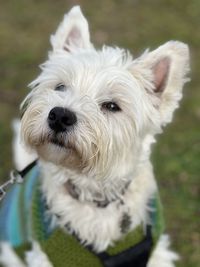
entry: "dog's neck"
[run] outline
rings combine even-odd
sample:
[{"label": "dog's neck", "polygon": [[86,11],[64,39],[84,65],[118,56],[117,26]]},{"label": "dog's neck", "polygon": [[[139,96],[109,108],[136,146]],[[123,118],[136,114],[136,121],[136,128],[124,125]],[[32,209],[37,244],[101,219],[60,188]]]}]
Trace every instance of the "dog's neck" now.
[{"label": "dog's neck", "polygon": [[123,197],[131,182],[132,181],[128,181],[116,189],[118,190],[113,190],[113,188],[110,190],[106,190],[106,187],[101,185],[99,186],[99,190],[95,192],[92,192],[89,187],[85,188],[81,188],[80,186],[76,186],[70,179],[68,179],[64,186],[69,194],[75,199],[79,200],[80,201],[88,201],[92,202],[98,206],[96,207],[101,207],[103,208],[109,205],[111,202],[119,200],[123,203]]},{"label": "dog's neck", "polygon": [[[43,175],[44,179],[42,185],[43,191],[46,197],[49,208],[51,213],[59,218],[57,221],[58,225],[68,231],[75,231],[80,239],[93,246],[96,251],[101,251],[106,249],[111,244],[122,237],[124,233],[133,229],[140,224],[147,224],[148,220],[147,204],[150,198],[152,197],[156,190],[156,185],[153,176],[151,164],[147,161],[136,173],[134,177],[132,175],[132,181],[123,193],[119,194],[123,188],[117,188],[118,194],[112,195],[116,197],[102,208],[102,206],[98,207],[97,203],[94,203],[94,194],[88,194],[89,190],[95,191],[95,186],[97,191],[98,187],[95,183],[89,183],[85,184],[84,188],[88,188],[88,191],[83,190],[78,197],[73,196],[74,192],[69,193],[70,190],[66,184],[69,180],[63,174],[50,164],[42,163]],[[110,190],[108,196],[112,190],[115,191],[117,187],[114,187]],[[127,227],[127,217],[129,222],[128,227]],[[69,179],[74,179],[71,175]],[[126,225],[125,229],[123,225]]]},{"label": "dog's neck", "polygon": [[107,175],[102,177],[98,175],[91,173],[87,174],[79,172],[63,167],[48,163],[43,163],[44,168],[46,174],[45,176],[53,177],[54,181],[58,186],[62,187],[66,195],[70,195],[74,199],[81,202],[82,204],[86,203],[94,205],[98,207],[105,207],[114,201],[118,201],[123,203],[123,199],[126,192],[130,184],[134,178],[137,174],[138,170],[134,169],[129,170],[129,172],[125,172],[123,167],[116,172],[115,176],[111,173],[107,173]]}]

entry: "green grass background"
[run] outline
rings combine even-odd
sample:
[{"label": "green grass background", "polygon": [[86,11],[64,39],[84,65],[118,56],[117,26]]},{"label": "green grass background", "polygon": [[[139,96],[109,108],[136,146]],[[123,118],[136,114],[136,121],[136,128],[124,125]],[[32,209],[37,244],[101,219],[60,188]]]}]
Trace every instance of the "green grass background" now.
[{"label": "green grass background", "polygon": [[39,72],[38,65],[44,61],[50,48],[49,41],[49,35],[54,32],[63,15],[72,6],[77,3],[81,4],[83,10],[89,21],[92,35],[92,41],[98,46],[104,43],[128,48],[137,56],[148,47],[152,49],[169,40],[174,39],[180,40],[189,44],[191,51],[191,62],[192,66],[191,77],[191,82],[185,87],[184,94],[180,109],[176,112],[173,122],[167,127],[162,135],[158,137],[158,142],[154,147],[152,159],[154,163],[155,170],[164,204],[168,231],[171,235],[173,246],[180,254],[183,260],[177,266],[192,267],[200,267],[200,207],[199,203],[200,189],[199,183],[200,165],[200,78],[200,0],[123,0],[87,0],[81,1],[59,0],[0,0],[0,152],[0,179],[6,178],[12,164],[11,142],[12,142],[11,120],[19,115],[18,108],[19,104],[28,91],[27,84],[36,77]]}]

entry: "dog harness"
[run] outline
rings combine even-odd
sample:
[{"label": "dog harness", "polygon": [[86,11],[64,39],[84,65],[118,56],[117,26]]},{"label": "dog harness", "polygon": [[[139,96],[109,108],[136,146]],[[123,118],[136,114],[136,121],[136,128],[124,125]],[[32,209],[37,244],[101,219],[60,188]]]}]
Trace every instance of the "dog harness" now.
[{"label": "dog harness", "polygon": [[7,241],[12,245],[18,255],[23,259],[26,251],[31,249],[31,243],[34,239],[39,242],[42,249],[47,255],[50,261],[54,267],[134,267],[146,267],[150,255],[156,243],[164,228],[161,203],[158,194],[149,202],[149,214],[151,221],[151,225],[144,226],[140,225],[135,229],[127,234],[119,241],[105,251],[100,253],[95,253],[92,249],[92,247],[86,246],[79,241],[76,235],[67,233],[63,230],[59,228],[51,228],[51,215],[48,215],[46,201],[40,190],[40,170],[38,164],[32,164],[20,173],[24,178],[24,183],[20,184],[15,184],[7,193],[2,203],[0,211],[0,241]]}]

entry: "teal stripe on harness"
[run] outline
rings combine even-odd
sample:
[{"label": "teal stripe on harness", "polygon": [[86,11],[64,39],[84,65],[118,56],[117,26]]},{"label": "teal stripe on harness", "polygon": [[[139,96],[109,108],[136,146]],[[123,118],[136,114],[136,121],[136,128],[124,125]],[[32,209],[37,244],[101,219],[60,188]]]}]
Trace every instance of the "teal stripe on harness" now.
[{"label": "teal stripe on harness", "polygon": [[17,246],[24,242],[24,239],[22,234],[21,223],[21,215],[19,215],[19,209],[21,208],[19,205],[19,199],[21,191],[21,189],[20,185],[16,185],[16,186],[13,191],[13,198],[10,207],[8,219],[8,237],[10,242],[15,246]]},{"label": "teal stripe on harness", "polygon": [[[24,182],[25,182],[24,201],[25,204],[24,211],[25,214],[30,214],[30,212],[32,208],[32,201],[34,189],[36,186],[38,182],[39,173],[39,169],[38,166],[36,166],[27,174]],[[27,240],[30,241],[31,241],[32,233],[32,216],[31,214],[28,221],[27,219],[26,226],[26,232]]]},{"label": "teal stripe on harness", "polygon": [[8,241],[12,246],[16,247],[28,242],[32,240],[32,201],[33,193],[38,185],[39,170],[38,166],[34,166],[24,177],[25,180],[23,184],[14,184],[13,186],[7,193],[1,204],[0,215],[0,241]]}]

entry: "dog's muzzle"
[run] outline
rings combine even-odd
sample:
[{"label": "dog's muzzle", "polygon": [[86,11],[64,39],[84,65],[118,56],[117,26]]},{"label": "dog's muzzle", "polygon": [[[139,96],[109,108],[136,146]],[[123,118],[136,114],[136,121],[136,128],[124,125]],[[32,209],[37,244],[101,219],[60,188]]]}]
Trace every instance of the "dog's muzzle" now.
[{"label": "dog's muzzle", "polygon": [[49,126],[53,131],[57,133],[61,132],[65,132],[69,130],[77,121],[77,118],[75,113],[71,111],[66,108],[58,107],[54,107],[49,113],[48,118],[48,122]]}]

